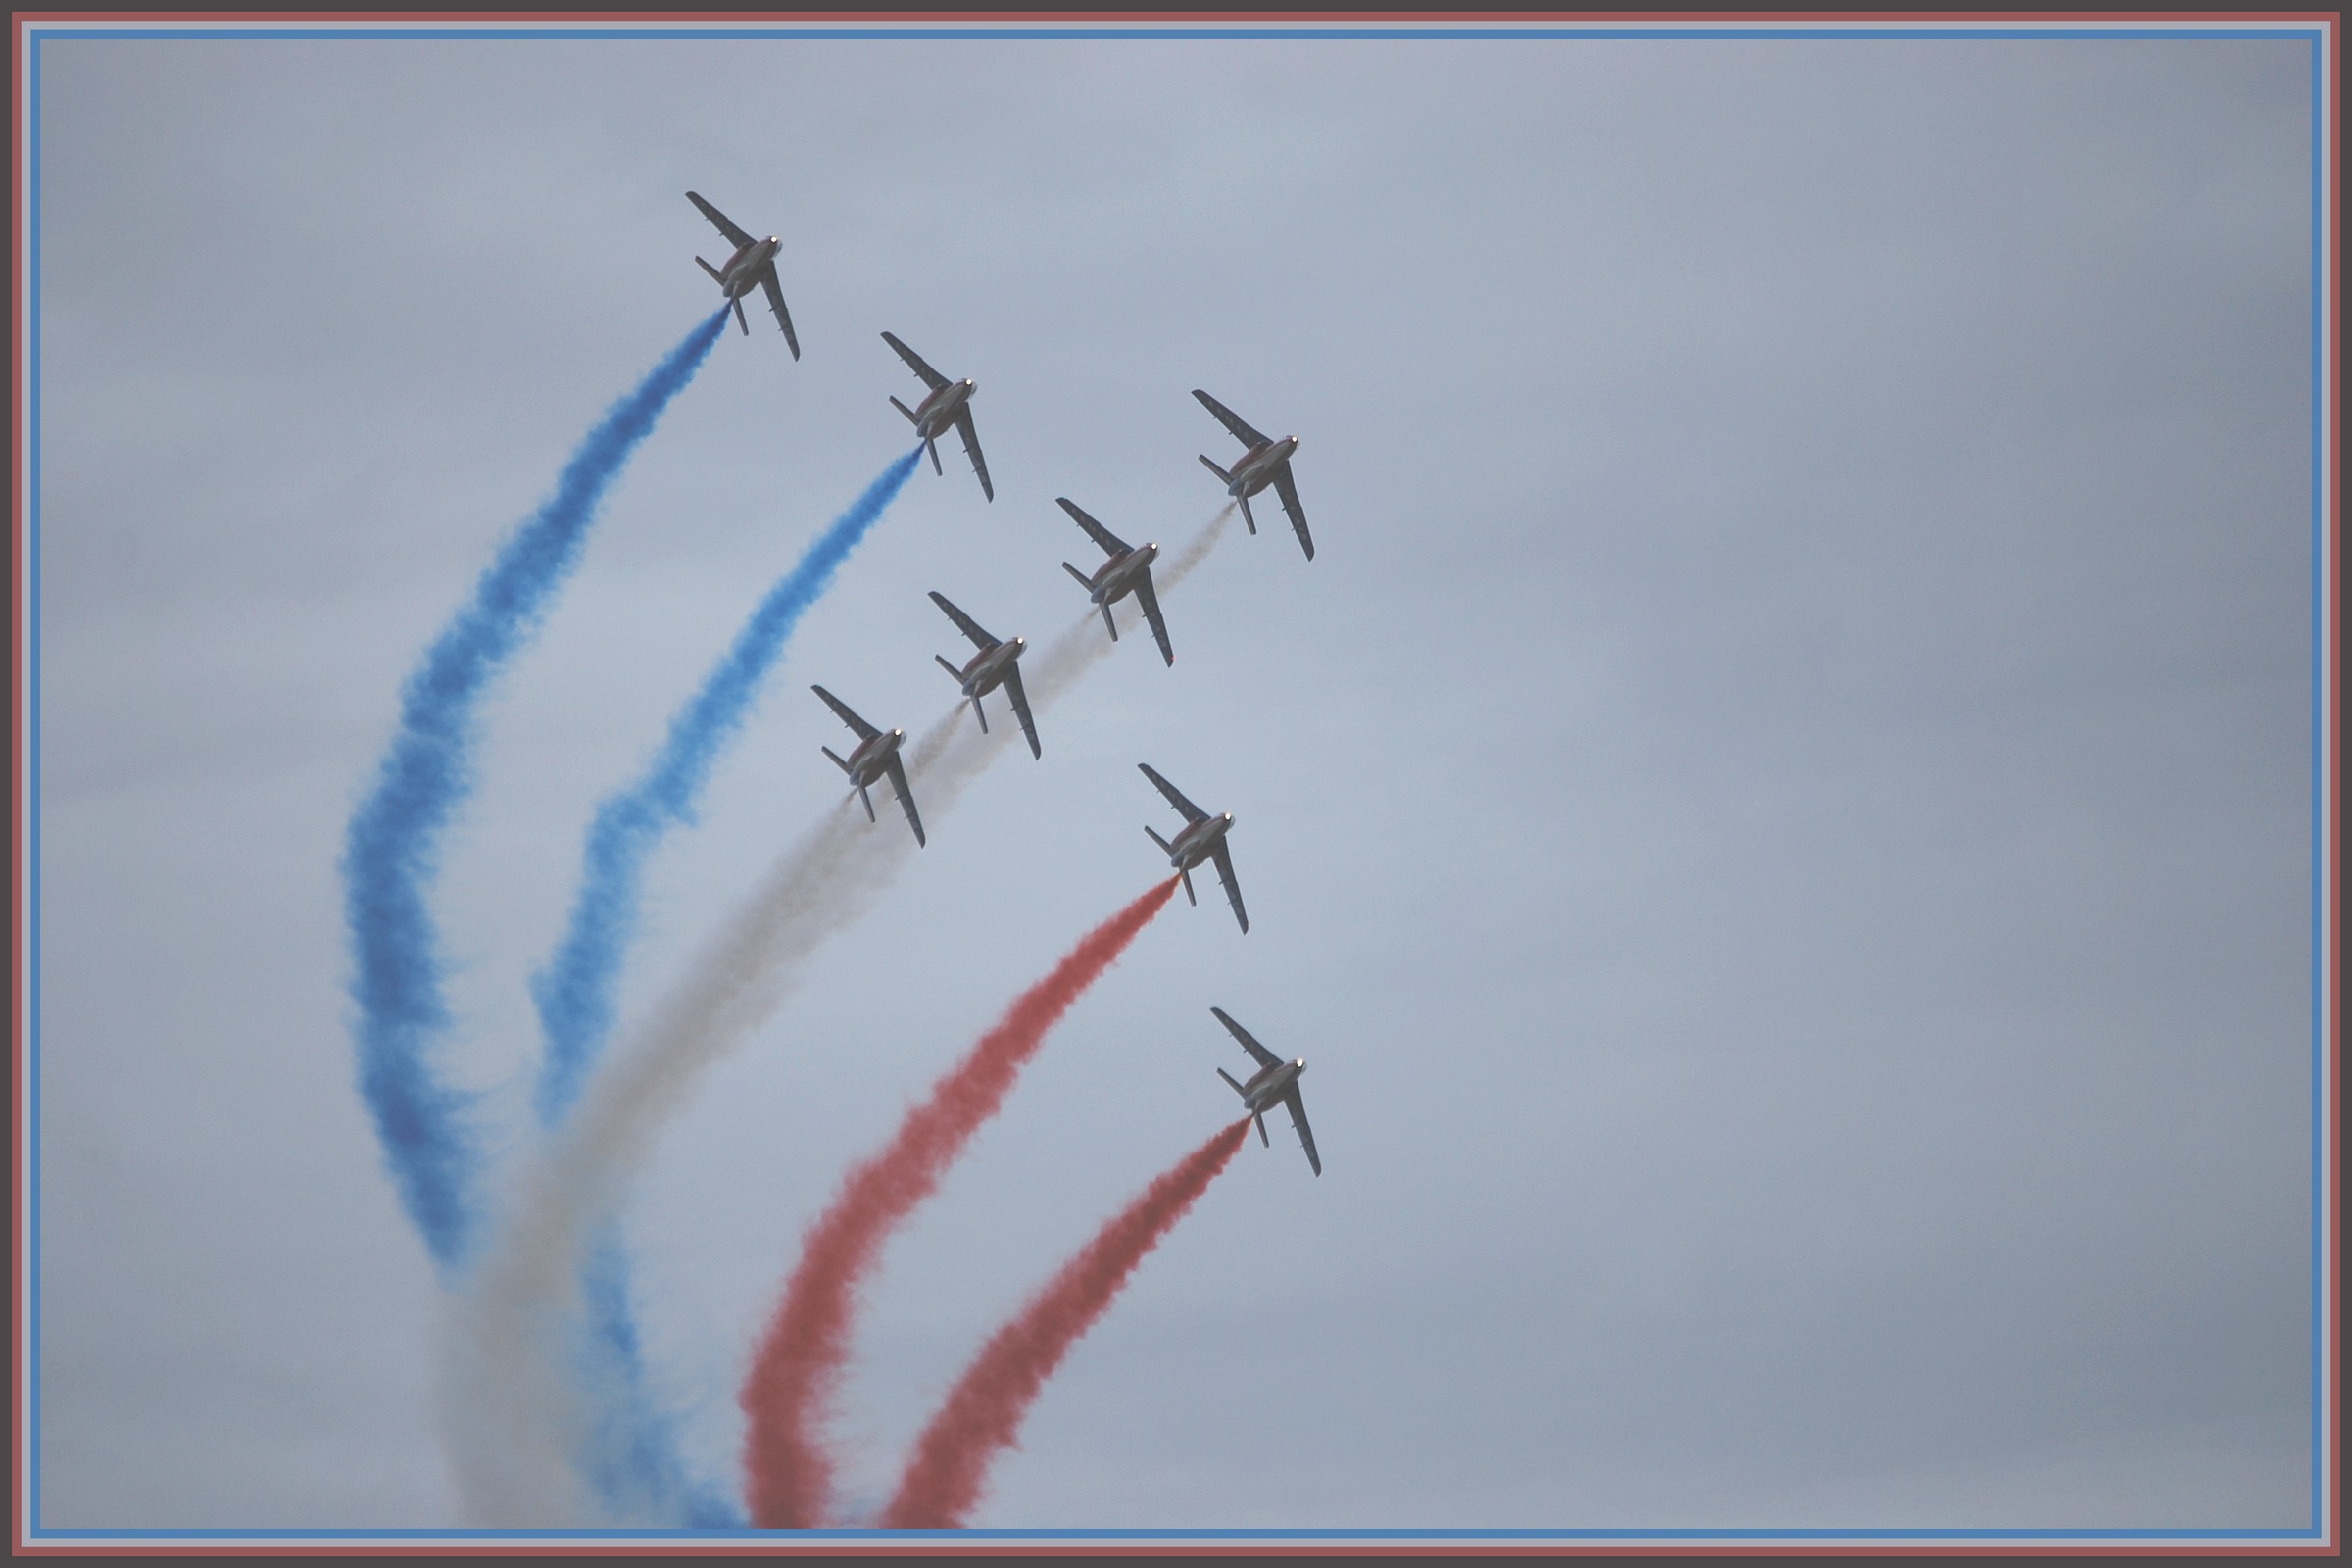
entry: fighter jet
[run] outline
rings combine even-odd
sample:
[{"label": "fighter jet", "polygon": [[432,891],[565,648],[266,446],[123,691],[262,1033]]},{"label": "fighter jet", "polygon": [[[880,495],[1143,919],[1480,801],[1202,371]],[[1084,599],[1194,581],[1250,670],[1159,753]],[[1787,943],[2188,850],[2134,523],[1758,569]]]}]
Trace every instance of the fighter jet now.
[{"label": "fighter jet", "polygon": [[1212,861],[1244,934],[1249,930],[1249,923],[1225,839],[1234,821],[1231,811],[1213,817],[1202,811],[1150,765],[1138,763],[1142,771],[1188,820],[1173,842],[1162,838],[1147,824],[1146,833],[1170,857],[1170,865],[1181,872],[1189,901],[1197,906],[1190,871],[1206,859]]},{"label": "fighter jet", "polygon": [[1005,642],[996,639],[940,593],[933,591],[929,597],[980,650],[960,668],[938,655],[934,658],[960,685],[963,695],[970,699],[983,733],[988,731],[981,697],[1002,685],[1036,759],[1042,756],[1032,714],[1025,696],[1017,662],[1025,647],[1025,639],[1017,637]]},{"label": "fighter jet", "polygon": [[1313,558],[1314,548],[1295,486],[1289,463],[1299,442],[1296,434],[1276,443],[1238,417],[1203,390],[1195,389],[1193,395],[1249,449],[1230,470],[1220,467],[1204,454],[1199,460],[1227,486],[1227,493],[1239,501],[1250,532],[1256,533],[1248,498],[1263,491],[1270,484],[1274,487],[1309,561]]},{"label": "fighter jet", "polygon": [[895,789],[919,847],[927,840],[909,790],[900,751],[906,734],[902,728],[883,733],[819,685],[811,689],[858,735],[860,743],[847,760],[820,746],[825,755],[844,770],[858,789],[871,822],[876,819],[867,787],[876,779],[886,775]]},{"label": "fighter jet", "polygon": [[1271,1146],[1263,1124],[1263,1112],[1278,1102],[1286,1104],[1315,1176],[1319,1177],[1321,1166],[1297,1081],[1306,1065],[1301,1057],[1286,1063],[1261,1045],[1220,1007],[1209,1009],[1248,1052],[1259,1068],[1247,1083],[1238,1082],[1220,1066],[1217,1073],[1243,1097],[1246,1111],[1255,1120],[1262,1146]]},{"label": "fighter jet", "polygon": [[687,196],[736,249],[723,266],[715,268],[698,255],[695,260],[720,286],[745,335],[749,329],[741,300],[756,286],[763,288],[796,362],[800,356],[797,339],[778,282],[773,260],[780,249],[780,240],[774,236],[757,240],[698,194],[689,190]]},{"label": "fighter jet", "polygon": [[1099,607],[1114,643],[1118,638],[1111,606],[1131,592],[1136,596],[1166,662],[1172,666],[1172,652],[1149,569],[1159,549],[1154,542],[1132,549],[1065,497],[1056,501],[1110,558],[1090,577],[1065,561],[1063,566],[1088,591],[1093,602]]},{"label": "fighter jet", "polygon": [[958,431],[987,500],[993,501],[993,488],[977,438],[968,401],[977,384],[970,378],[951,383],[892,333],[883,330],[882,337],[932,390],[920,405],[911,410],[893,395],[889,401],[913,423],[934,464],[935,473],[945,474],[936,451],[936,436],[952,426]]}]

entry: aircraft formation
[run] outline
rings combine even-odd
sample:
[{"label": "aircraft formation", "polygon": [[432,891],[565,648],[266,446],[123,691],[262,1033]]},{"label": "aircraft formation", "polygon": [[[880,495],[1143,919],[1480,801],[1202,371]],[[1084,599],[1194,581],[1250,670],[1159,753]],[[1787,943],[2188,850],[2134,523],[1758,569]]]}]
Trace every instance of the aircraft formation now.
[{"label": "aircraft formation", "polygon": [[[1173,666],[1173,648],[1152,574],[1158,543],[1131,546],[1071,500],[1058,496],[1056,503],[1105,557],[1091,574],[1064,560],[1063,568],[1084,589],[1114,644],[1119,638],[1112,606],[1131,597],[1148,623],[1165,665]],[[1200,458],[1241,510],[1248,531],[1257,533],[1250,499],[1273,488],[1308,561],[1315,550],[1290,466],[1300,438],[1272,440],[1202,389],[1192,394],[1247,449],[1228,468],[1200,454]],[[988,728],[983,698],[1002,690],[1034,758],[1042,760],[1042,746],[1018,669],[1026,639],[999,639],[937,590],[928,596],[978,651],[960,665],[934,655],[968,701],[983,732]],[[888,401],[908,420],[938,475],[945,476],[936,442],[951,429],[957,434],[986,501],[994,503],[994,487],[973,419],[974,379],[950,380],[887,329],[881,338],[926,387],[924,399],[912,408],[894,395]],[[1145,829],[1197,906],[1192,872],[1204,863],[1213,867],[1243,934],[1249,921],[1227,841],[1235,815],[1203,811],[1149,763],[1139,763],[1142,772],[1185,820],[1171,840],[1147,823]],[[858,792],[870,822],[878,821],[869,788],[887,779],[919,847],[928,843],[901,754],[905,729],[881,729],[819,684],[811,689],[858,738],[847,758],[821,747]],[[777,273],[778,237],[755,238],[695,191],[686,196],[735,249],[722,266],[694,258],[719,286],[745,335],[744,296],[761,289],[796,362],[801,354]],[[1244,1083],[1219,1069],[1267,1144],[1263,1113],[1277,1103],[1287,1106],[1312,1171],[1322,1170],[1298,1085],[1304,1058],[1283,1062],[1219,1007],[1209,1009],[1250,1054],[1257,1070]]]}]

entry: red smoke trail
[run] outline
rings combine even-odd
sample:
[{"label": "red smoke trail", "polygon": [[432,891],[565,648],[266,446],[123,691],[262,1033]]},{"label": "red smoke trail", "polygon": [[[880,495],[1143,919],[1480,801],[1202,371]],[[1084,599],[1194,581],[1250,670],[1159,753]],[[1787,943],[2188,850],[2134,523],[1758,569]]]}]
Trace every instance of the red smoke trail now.
[{"label": "red smoke trail", "polygon": [[1051,973],[1016,1000],[1002,1018],[906,1117],[883,1152],[851,1169],[832,1204],[806,1233],[803,1254],[760,1346],[739,1399],[750,1420],[746,1451],[747,1494],[755,1524],[764,1528],[808,1528],[823,1523],[831,1497],[833,1461],[820,1439],[843,1374],[858,1290],[893,1230],[932,1193],[972,1135],[998,1111],[1019,1073],[1055,1023],[1173,896],[1176,878],[1151,890],[1084,937]]},{"label": "red smoke trail", "polygon": [[1011,1445],[1030,1406],[1068,1350],[1105,1311],[1134,1269],[1187,1211],[1242,1146],[1250,1124],[1247,1117],[1226,1128],[1158,1178],[1129,1206],[1111,1219],[980,1352],[918,1439],[912,1458],[880,1521],[885,1528],[958,1528],[979,1499],[988,1468],[1000,1450]]}]

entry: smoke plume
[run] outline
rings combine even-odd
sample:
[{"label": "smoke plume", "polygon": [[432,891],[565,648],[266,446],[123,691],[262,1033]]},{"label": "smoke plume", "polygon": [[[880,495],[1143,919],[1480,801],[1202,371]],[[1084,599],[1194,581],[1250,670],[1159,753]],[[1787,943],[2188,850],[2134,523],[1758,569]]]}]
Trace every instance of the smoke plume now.
[{"label": "smoke plume", "polygon": [[750,1423],[746,1453],[747,1494],[754,1522],[762,1528],[805,1528],[827,1522],[834,1465],[823,1435],[841,1381],[858,1295],[891,1234],[937,1189],[946,1172],[981,1126],[994,1116],[1054,1025],[1169,901],[1178,883],[1172,878],[1152,889],[1085,936],[1047,976],[1029,989],[906,1116],[887,1147],[850,1171],[828,1208],[810,1227],[780,1305],[759,1345],[741,1399]]},{"label": "smoke plume", "polygon": [[763,678],[781,654],[803,613],[828,587],[837,569],[882,515],[913,471],[922,452],[919,446],[894,462],[807,550],[792,571],[774,585],[696,695],[673,716],[665,743],[639,779],[602,802],[585,838],[583,875],[564,937],[531,983],[546,1046],[534,1098],[542,1125],[553,1125],[570,1107],[613,1021],[613,994],[623,954],[635,930],[644,861],[670,826],[690,821],[718,753],[739,729]]},{"label": "smoke plume", "polygon": [[[443,1365],[450,1434],[466,1508],[478,1524],[543,1526],[593,1513],[566,1456],[580,1451],[593,1422],[585,1397],[601,1400],[617,1393],[564,1387],[550,1351],[586,1313],[579,1283],[592,1234],[615,1215],[632,1177],[702,1073],[773,1016],[818,946],[870,911],[917,849],[901,822],[868,823],[848,797],[781,856],[760,887],[588,1081],[575,1108],[520,1171],[508,1197],[505,1221],[455,1311]],[[980,733],[959,702],[906,748],[910,786],[935,825],[1017,732],[1014,725]],[[1041,652],[1023,677],[1034,711],[1041,714],[1112,647],[1090,609]],[[1214,549],[1236,508],[1228,504],[1156,577],[1163,594],[1181,582]]]},{"label": "smoke plume", "polygon": [[982,1496],[989,1468],[1001,1450],[1013,1444],[1027,1412],[1073,1345],[1102,1317],[1140,1262],[1178,1222],[1240,1148],[1250,1125],[1246,1118],[1227,1127],[1152,1183],[1140,1197],[1108,1222],[1025,1307],[988,1342],[916,1441],[913,1455],[881,1518],[885,1528],[960,1528]]},{"label": "smoke plume", "polygon": [[598,1496],[616,1518],[659,1521],[689,1529],[741,1529],[744,1523],[739,1507],[715,1486],[691,1474],[681,1453],[678,1430],[682,1412],[663,1400],[647,1372],[630,1300],[631,1285],[628,1255],[615,1225],[596,1240],[581,1281],[588,1318],[576,1381],[603,1393],[603,1418],[591,1434],[581,1464]]},{"label": "smoke plume", "polygon": [[464,1256],[474,1216],[472,1185],[481,1161],[466,1121],[472,1099],[435,1076],[429,1049],[449,1025],[437,933],[425,897],[438,871],[439,837],[472,786],[470,753],[476,705],[485,688],[537,628],[552,596],[571,571],[606,490],[675,395],[692,379],[724,326],[724,311],[702,322],[591,430],[562,471],[554,494],[505,540],[468,601],[436,638],[404,687],[399,727],[368,795],[349,822],[342,861],[346,917],[353,953],[359,1085],[407,1212],[444,1269]]}]

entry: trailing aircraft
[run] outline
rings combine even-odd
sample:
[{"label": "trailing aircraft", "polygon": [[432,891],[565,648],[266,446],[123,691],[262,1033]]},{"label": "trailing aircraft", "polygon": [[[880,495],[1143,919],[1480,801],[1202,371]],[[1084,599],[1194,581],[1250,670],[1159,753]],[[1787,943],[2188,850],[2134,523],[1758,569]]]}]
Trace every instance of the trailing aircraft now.
[{"label": "trailing aircraft", "polygon": [[925,834],[909,790],[900,750],[906,736],[903,728],[884,732],[871,725],[820,685],[811,688],[859,738],[860,743],[846,760],[825,747],[819,749],[846,773],[857,788],[871,822],[876,819],[867,787],[879,777],[889,777],[919,846],[925,844]]},{"label": "trailing aircraft", "polygon": [[1306,1066],[1302,1057],[1285,1063],[1219,1007],[1209,1009],[1250,1054],[1258,1069],[1246,1083],[1238,1081],[1220,1067],[1216,1071],[1243,1098],[1246,1111],[1252,1117],[1260,1134],[1262,1146],[1271,1146],[1263,1124],[1264,1112],[1278,1102],[1286,1105],[1315,1176],[1321,1173],[1320,1160],[1305,1112],[1298,1080]]},{"label": "trailing aircraft", "polygon": [[741,300],[755,287],[763,288],[796,362],[800,357],[797,339],[780,288],[774,263],[781,241],[775,236],[756,240],[697,193],[688,190],[687,197],[736,249],[722,267],[714,267],[698,255],[695,261],[719,284],[745,335],[749,329]]},{"label": "trailing aircraft", "polygon": [[1149,764],[1139,763],[1141,770],[1187,819],[1187,824],[1172,841],[1162,838],[1148,824],[1145,831],[1169,857],[1170,865],[1181,873],[1189,901],[1198,906],[1191,877],[1191,870],[1205,860],[1211,861],[1224,887],[1242,931],[1247,934],[1249,922],[1230,859],[1226,837],[1235,819],[1230,811],[1213,817],[1201,810]]},{"label": "trailing aircraft", "polygon": [[912,410],[893,395],[889,401],[912,422],[934,465],[935,473],[944,474],[936,449],[936,437],[953,426],[959,433],[987,500],[993,501],[993,487],[975,431],[969,401],[977,383],[970,378],[951,383],[891,332],[884,330],[881,335],[930,389],[924,401]]},{"label": "trailing aircraft", "polygon": [[1113,642],[1118,638],[1111,608],[1117,600],[1131,593],[1136,597],[1167,664],[1173,666],[1172,651],[1149,571],[1159,548],[1154,542],[1131,548],[1065,497],[1056,502],[1110,558],[1090,577],[1065,561],[1064,569],[1089,591],[1090,599],[1099,607]]},{"label": "trailing aircraft", "polygon": [[1025,639],[1017,637],[1006,641],[994,638],[943,595],[933,590],[929,597],[980,650],[960,668],[939,655],[934,659],[957,680],[964,696],[969,698],[983,733],[988,730],[981,697],[1002,685],[1036,759],[1043,756],[1019,673],[1018,661],[1025,647]]}]

